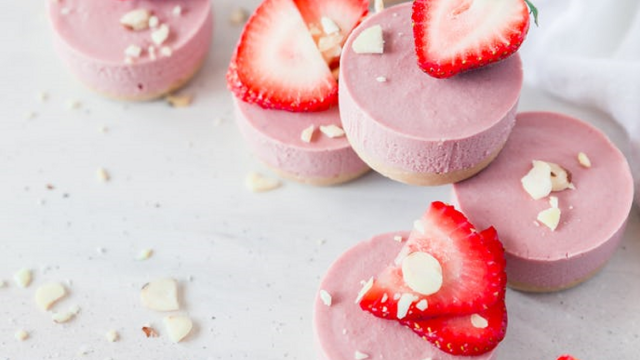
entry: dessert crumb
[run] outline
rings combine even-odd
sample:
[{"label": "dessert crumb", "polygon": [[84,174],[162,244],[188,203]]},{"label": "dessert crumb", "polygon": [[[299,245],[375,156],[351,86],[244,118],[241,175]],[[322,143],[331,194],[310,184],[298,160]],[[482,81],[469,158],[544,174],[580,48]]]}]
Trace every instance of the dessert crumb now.
[{"label": "dessert crumb", "polygon": [[376,78],[376,81],[382,83],[386,82],[387,80],[387,78],[383,76],[380,76]]},{"label": "dessert crumb", "polygon": [[193,100],[193,96],[191,95],[178,95],[171,94],[164,97],[168,104],[169,104],[173,107],[177,108],[181,108],[190,106]]},{"label": "dessert crumb", "polygon": [[27,111],[24,115],[24,119],[27,120],[32,120],[36,118],[37,117],[37,113],[33,111]]},{"label": "dessert crumb", "polygon": [[306,143],[310,143],[312,140],[316,129],[314,125],[311,125],[303,130],[301,133],[301,140]]},{"label": "dessert crumb", "polygon": [[32,274],[30,269],[26,268],[23,268],[19,270],[14,274],[14,279],[17,285],[21,288],[25,288],[29,286],[32,280]]},{"label": "dessert crumb", "polygon": [[117,331],[115,330],[109,330],[105,335],[106,338],[108,342],[115,342],[119,340],[119,335]]},{"label": "dessert crumb", "polygon": [[66,289],[62,284],[55,282],[42,285],[36,290],[35,299],[37,305],[40,309],[44,311],[48,311],[55,303],[61,299],[66,296]]},{"label": "dessert crumb", "polygon": [[155,30],[151,33],[151,38],[153,42],[157,45],[162,45],[168,38],[170,34],[170,29],[168,25],[166,24],[162,24]]},{"label": "dessert crumb", "polygon": [[401,242],[403,241],[403,237],[400,235],[395,235],[393,238],[394,241]]},{"label": "dessert crumb", "polygon": [[48,92],[44,91],[40,91],[38,94],[38,100],[43,103],[47,101],[49,99],[49,95]]},{"label": "dessert crumb", "polygon": [[592,165],[589,157],[583,152],[579,152],[578,155],[578,161],[581,166],[585,168],[590,168]]},{"label": "dessert crumb", "polygon": [[245,184],[248,189],[253,192],[265,192],[277,189],[283,184],[277,179],[267,177],[259,173],[251,172],[245,179]]},{"label": "dessert crumb", "polygon": [[357,360],[363,360],[369,358],[369,355],[360,351],[356,350],[354,355],[354,359]]},{"label": "dessert crumb", "polygon": [[179,5],[178,5],[173,8],[172,13],[174,16],[178,17],[182,15],[182,7]]},{"label": "dessert crumb", "polygon": [[180,306],[178,298],[178,285],[176,280],[168,278],[151,281],[142,287],[140,295],[141,304],[146,308],[157,311],[175,311],[180,309]]},{"label": "dessert crumb", "polygon": [[26,331],[21,329],[15,332],[14,337],[19,341],[24,341],[28,339],[29,337],[29,333]]},{"label": "dessert crumb", "polygon": [[97,169],[96,174],[97,177],[100,182],[106,182],[110,181],[111,177],[107,170],[101,167]]},{"label": "dessert crumb", "polygon": [[128,12],[123,15],[120,20],[120,24],[126,28],[130,30],[139,31],[147,29],[149,26],[149,20],[151,16],[150,12],[145,9],[137,9]]},{"label": "dessert crumb", "polygon": [[142,330],[146,337],[149,338],[154,338],[159,336],[157,332],[154,328],[149,325],[146,325],[142,327]]},{"label": "dessert crumb", "polygon": [[147,248],[142,250],[137,254],[136,260],[142,261],[147,260],[153,255],[153,250],[149,248]]},{"label": "dessert crumb", "polygon": [[321,299],[324,304],[325,305],[329,307],[332,305],[332,297],[326,290],[322,289],[319,294]]}]

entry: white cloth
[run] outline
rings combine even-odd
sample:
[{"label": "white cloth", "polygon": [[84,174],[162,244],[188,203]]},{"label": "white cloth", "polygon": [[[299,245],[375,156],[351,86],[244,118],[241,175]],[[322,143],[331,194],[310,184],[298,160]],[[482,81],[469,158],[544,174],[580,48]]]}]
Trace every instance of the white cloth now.
[{"label": "white cloth", "polygon": [[[630,161],[636,173],[636,190],[640,183],[640,0],[534,0],[535,5],[539,8],[539,27],[532,25],[521,51],[525,63],[526,71],[525,79],[528,84],[544,89],[559,97],[572,102],[597,108],[609,114],[625,128],[631,140],[633,149]],[[640,205],[640,192],[636,191],[636,202]]]}]

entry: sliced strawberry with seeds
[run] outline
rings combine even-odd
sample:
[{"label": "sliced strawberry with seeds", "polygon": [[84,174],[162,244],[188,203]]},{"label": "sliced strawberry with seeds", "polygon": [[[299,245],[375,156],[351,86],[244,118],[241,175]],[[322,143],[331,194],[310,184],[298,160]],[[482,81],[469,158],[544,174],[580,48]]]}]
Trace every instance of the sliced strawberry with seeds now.
[{"label": "sliced strawberry with seeds", "polygon": [[[528,1],[519,0],[417,0],[413,4],[413,11],[412,15],[415,45],[419,66],[430,75],[439,78],[451,77],[456,74],[502,60],[516,52],[524,40],[530,25]],[[532,5],[532,13],[537,14]]]},{"label": "sliced strawberry with seeds", "polygon": [[504,298],[496,303],[486,310],[478,313],[458,316],[443,316],[421,321],[405,320],[401,322],[426,340],[430,342],[443,351],[455,355],[471,356],[483,354],[495,348],[505,337],[507,326],[507,313]]},{"label": "sliced strawberry with seeds", "polygon": [[330,70],[318,49],[298,9],[292,0],[266,0],[257,9],[246,24],[230,64],[227,75],[228,88],[242,101],[256,104],[264,108],[294,111],[317,111],[324,110],[337,103],[338,86]]},{"label": "sliced strawberry with seeds", "polygon": [[397,258],[395,264],[388,267],[365,289],[359,298],[361,308],[379,317],[390,319],[422,320],[437,316],[467,314],[484,311],[505,296],[506,275],[504,271],[504,252],[494,230],[490,228],[481,233],[476,232],[464,215],[442,202],[434,202],[420,220],[416,221],[415,228]]}]

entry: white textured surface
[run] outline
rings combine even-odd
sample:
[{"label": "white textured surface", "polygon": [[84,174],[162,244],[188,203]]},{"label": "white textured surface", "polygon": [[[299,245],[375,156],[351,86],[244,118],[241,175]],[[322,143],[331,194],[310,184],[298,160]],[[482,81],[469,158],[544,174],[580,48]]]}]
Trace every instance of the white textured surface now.
[{"label": "white textured surface", "polygon": [[[318,281],[333,259],[356,242],[384,232],[407,229],[432,200],[448,200],[450,187],[420,188],[394,183],[374,174],[340,187],[313,188],[289,182],[271,193],[255,194],[247,191],[242,180],[249,171],[265,171],[247,151],[232,120],[232,109],[223,74],[241,28],[229,26],[228,17],[239,2],[252,9],[258,1],[215,1],[216,18],[214,46],[205,68],[184,92],[197,95],[192,107],[174,110],[162,102],[136,104],[108,101],[87,91],[70,76],[53,52],[42,1],[15,2],[11,10],[0,13],[0,38],[2,45],[0,85],[0,280],[11,280],[12,274],[23,266],[34,269],[33,285],[23,290],[10,281],[0,292],[0,360],[67,359],[203,359],[315,359],[310,313]],[[531,295],[509,291],[510,328],[500,353],[500,359],[553,360],[561,353],[570,352],[582,359],[636,359],[640,332],[640,222],[634,210],[623,245],[603,272],[580,287],[557,294]],[[194,320],[194,331],[180,344],[171,344],[161,322],[165,314],[141,308],[138,291],[148,280],[172,276],[180,281],[182,311]],[[37,309],[33,299],[37,286],[50,281],[62,281],[70,294],[53,308],[61,312],[76,304],[82,309],[75,319],[65,324],[53,324],[50,316]],[[598,124],[621,143],[620,130],[601,114],[564,105],[529,88],[523,92],[521,109],[563,110]],[[160,334],[159,338],[145,338],[140,328],[150,322]],[[135,261],[139,251],[151,247],[155,254],[147,261]],[[110,174],[110,182],[98,181],[95,171],[103,166]],[[31,334],[25,342],[16,341],[13,334],[22,328]],[[112,344],[103,335],[114,328],[121,338]],[[71,111],[65,104],[78,99],[83,107]],[[45,103],[39,100],[41,90],[50,93]]]}]

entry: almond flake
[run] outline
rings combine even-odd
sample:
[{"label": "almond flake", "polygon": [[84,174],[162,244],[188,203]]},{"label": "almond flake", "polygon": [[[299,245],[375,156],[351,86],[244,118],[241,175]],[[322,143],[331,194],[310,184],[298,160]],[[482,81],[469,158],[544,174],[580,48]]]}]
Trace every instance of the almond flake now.
[{"label": "almond flake", "polygon": [[379,13],[383,11],[385,7],[384,5],[384,1],[382,0],[375,0],[374,3],[374,9],[376,13]]},{"label": "almond flake", "polygon": [[311,125],[303,130],[301,133],[301,140],[306,143],[310,143],[312,140],[316,129],[314,125]]},{"label": "almond flake", "polygon": [[170,31],[169,26],[165,24],[161,24],[158,29],[154,30],[151,34],[151,38],[153,42],[157,45],[161,45],[168,39]]},{"label": "almond flake", "polygon": [[189,95],[169,95],[165,97],[165,99],[172,107],[181,108],[190,106],[193,100],[193,96]]},{"label": "almond flake", "polygon": [[168,333],[169,338],[175,343],[182,341],[190,332],[193,326],[192,320],[186,316],[179,315],[177,316],[168,316],[163,319],[163,322]]},{"label": "almond flake", "polygon": [[160,279],[152,281],[143,286],[140,295],[140,299],[143,306],[149,309],[159,311],[174,311],[179,310],[178,293],[178,287],[177,282],[173,279],[165,278],[167,279]]},{"label": "almond flake", "polygon": [[333,125],[324,126],[320,126],[320,131],[325,135],[331,138],[339,138],[344,136],[345,134],[344,130],[340,127],[332,124]]},{"label": "almond flake", "polygon": [[150,12],[145,9],[137,9],[128,12],[122,16],[120,20],[120,24],[131,30],[138,31],[147,29],[149,26],[149,20],[151,16]]},{"label": "almond flake", "polygon": [[424,252],[414,252],[405,257],[402,261],[402,274],[405,284],[414,291],[420,294],[427,295],[431,295],[437,293],[441,288],[443,281],[442,269],[441,265],[436,258],[429,254]]},{"label": "almond flake", "polygon": [[328,292],[324,290],[320,290],[320,292],[319,294],[321,299],[324,304],[325,305],[329,307],[332,305],[332,297]]},{"label": "almond flake", "polygon": [[113,330],[109,330],[105,335],[106,338],[108,342],[115,342],[119,340],[119,335],[117,331]]},{"label": "almond flake", "polygon": [[270,178],[258,173],[252,172],[245,177],[245,186],[251,191],[256,193],[259,192],[265,192],[273,190],[278,188],[281,186],[281,182],[278,179]]},{"label": "almond flake", "polygon": [[421,311],[423,311],[427,309],[428,307],[428,303],[426,299],[422,299],[416,304],[416,308]]},{"label": "almond flake", "polygon": [[239,26],[245,23],[248,18],[249,14],[248,14],[247,10],[241,7],[236,7],[238,8],[233,9],[229,17],[229,22],[233,25]]},{"label": "almond flake", "polygon": [[173,8],[172,13],[174,16],[178,17],[182,15],[182,7],[179,5],[178,5]]},{"label": "almond flake", "polygon": [[369,358],[369,355],[365,353],[359,352],[361,351],[356,350],[354,355],[354,359],[357,360],[363,360]]},{"label": "almond flake", "polygon": [[30,270],[26,268],[23,268],[14,274],[14,279],[17,285],[21,288],[25,288],[29,286],[32,280],[32,275]]},{"label": "almond flake", "polygon": [[591,166],[591,162],[588,156],[583,152],[579,152],[578,155],[578,160],[579,164],[585,168],[590,168]]},{"label": "almond flake", "polygon": [[555,196],[550,196],[549,199],[550,206],[553,208],[558,208],[559,206],[559,199]]},{"label": "almond flake", "polygon": [[159,19],[155,16],[151,16],[149,19],[148,23],[148,27],[153,28],[157,28],[159,25]]},{"label": "almond flake", "polygon": [[384,44],[382,28],[380,25],[375,25],[362,31],[354,41],[353,40],[352,47],[353,51],[358,54],[382,54],[384,51]]},{"label": "almond flake", "polygon": [[97,179],[101,182],[108,182],[110,179],[110,174],[103,168],[98,168],[96,172],[96,175]]},{"label": "almond flake", "polygon": [[555,163],[547,162],[551,169],[551,173],[552,191],[556,192],[574,188],[571,182],[572,175],[568,170],[561,166]]},{"label": "almond flake", "polygon": [[484,329],[488,327],[488,325],[489,325],[487,320],[481,316],[477,314],[474,314],[470,316],[470,320],[473,327],[480,329]]},{"label": "almond flake", "polygon": [[153,250],[151,249],[142,249],[136,258],[136,260],[142,261],[147,260],[153,255]]},{"label": "almond flake", "polygon": [[380,76],[376,78],[376,81],[382,83],[387,81],[387,78],[383,76]]},{"label": "almond flake", "polygon": [[323,16],[322,18],[321,16],[321,25],[324,33],[328,35],[331,34],[338,33],[340,32],[340,28],[331,18]]},{"label": "almond flake", "polygon": [[532,169],[520,180],[524,189],[532,198],[536,200],[541,199],[549,195],[552,190],[551,169],[550,165],[547,162],[534,160]]},{"label": "almond flake", "polygon": [[36,304],[41,310],[46,311],[50,309],[54,303],[63,298],[66,294],[66,289],[62,284],[58,283],[49,283],[39,287],[36,291],[35,298]]},{"label": "almond flake", "polygon": [[142,50],[140,46],[134,45],[132,44],[127,47],[124,52],[126,57],[133,58],[139,58],[142,52]]},{"label": "almond flake", "polygon": [[560,209],[553,207],[542,211],[538,214],[537,219],[538,221],[546,226],[554,232],[559,223],[561,215]]},{"label": "almond flake", "polygon": [[14,337],[19,341],[24,341],[29,338],[29,333],[24,330],[19,330],[15,332]]},{"label": "almond flake", "polygon": [[325,36],[320,37],[318,40],[318,50],[323,53],[328,52],[335,52],[335,49],[338,49],[339,51],[337,55],[340,55],[341,49],[341,45],[344,38],[340,33],[332,33],[334,34],[329,34]]},{"label": "almond flake", "polygon": [[395,235],[393,238],[394,241],[401,242],[403,241],[403,237],[400,235]]},{"label": "almond flake", "polygon": [[398,301],[397,308],[397,319],[403,319],[408,313],[410,307],[413,302],[418,299],[418,297],[410,293],[403,293]]},{"label": "almond flake", "polygon": [[[68,311],[62,312],[54,312],[51,317],[54,322],[59,324],[68,322],[74,318],[77,315],[76,309],[69,309]],[[77,309],[78,312],[80,310],[78,309]]]},{"label": "almond flake", "polygon": [[358,294],[358,295],[355,301],[355,304],[359,304],[366,293],[372,288],[374,281],[373,277],[371,277],[363,286]]},{"label": "almond flake", "polygon": [[424,221],[420,220],[415,220],[413,226],[414,229],[421,234],[425,235],[426,231],[425,225]]},{"label": "almond flake", "polygon": [[160,48],[160,54],[165,57],[171,57],[173,52],[171,48],[167,46],[164,46]]},{"label": "almond flake", "polygon": [[381,303],[385,303],[388,299],[388,297],[387,293],[384,293],[382,298],[381,299]]}]

